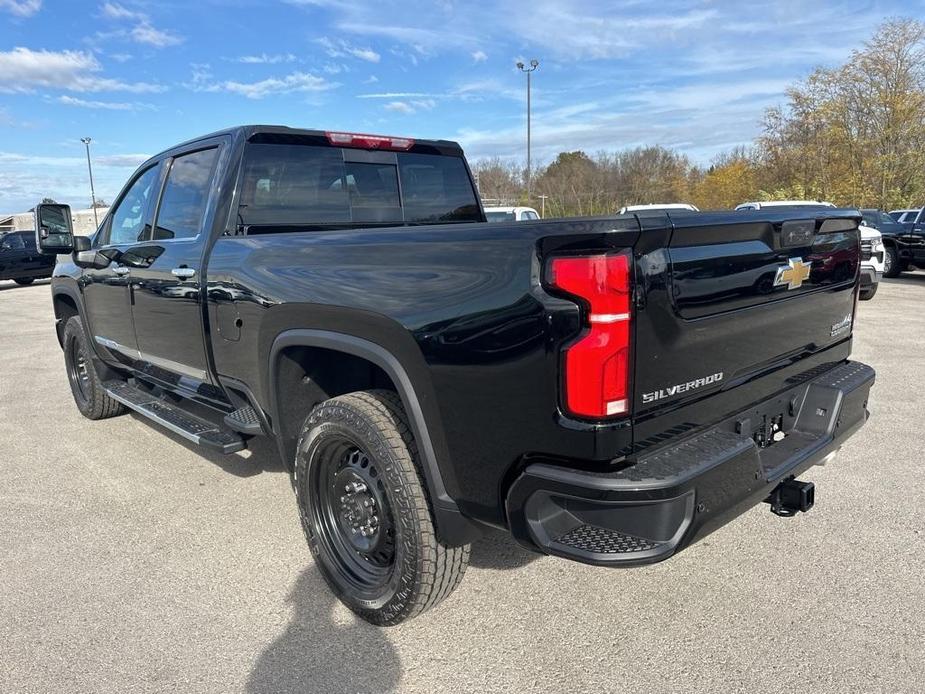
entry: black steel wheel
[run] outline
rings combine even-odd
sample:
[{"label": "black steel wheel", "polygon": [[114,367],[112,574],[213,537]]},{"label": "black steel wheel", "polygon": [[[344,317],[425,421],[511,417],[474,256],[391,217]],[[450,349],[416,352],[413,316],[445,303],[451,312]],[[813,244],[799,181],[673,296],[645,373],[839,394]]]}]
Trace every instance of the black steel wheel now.
[{"label": "black steel wheel", "polygon": [[342,602],[368,622],[391,626],[431,608],[451,593],[460,582],[468,562],[469,547],[449,547],[439,542],[417,461],[417,449],[398,396],[388,391],[363,391],[333,398],[316,406],[303,425],[292,475],[302,521],[310,548],[323,576]]},{"label": "black steel wheel", "polygon": [[336,435],[325,438],[317,452],[310,482],[313,493],[317,495],[318,503],[312,506],[313,525],[319,529],[319,541],[324,544],[326,555],[335,562],[338,574],[359,595],[375,600],[387,586],[395,558],[395,528],[391,509],[376,462],[352,440]]},{"label": "black steel wheel", "polygon": [[123,405],[109,396],[103,386],[93,362],[94,358],[90,348],[79,316],[73,316],[66,322],[63,339],[65,366],[75,403],[82,414],[89,419],[102,419],[122,414],[126,411]]}]

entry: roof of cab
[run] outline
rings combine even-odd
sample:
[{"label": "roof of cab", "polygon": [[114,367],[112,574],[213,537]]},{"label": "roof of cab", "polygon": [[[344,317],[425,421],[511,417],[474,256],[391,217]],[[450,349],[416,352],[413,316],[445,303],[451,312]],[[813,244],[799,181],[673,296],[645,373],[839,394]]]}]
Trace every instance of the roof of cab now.
[{"label": "roof of cab", "polygon": [[[201,141],[227,135],[242,137],[246,140],[250,140],[259,135],[268,135],[287,136],[295,138],[303,137],[310,138],[325,138],[327,132],[346,132],[296,128],[286,126],[257,124],[235,126],[199,136],[165,149],[165,152]],[[416,146],[428,146],[443,150],[457,150],[462,153],[460,145],[456,141],[425,139],[408,137],[413,140]]]}]

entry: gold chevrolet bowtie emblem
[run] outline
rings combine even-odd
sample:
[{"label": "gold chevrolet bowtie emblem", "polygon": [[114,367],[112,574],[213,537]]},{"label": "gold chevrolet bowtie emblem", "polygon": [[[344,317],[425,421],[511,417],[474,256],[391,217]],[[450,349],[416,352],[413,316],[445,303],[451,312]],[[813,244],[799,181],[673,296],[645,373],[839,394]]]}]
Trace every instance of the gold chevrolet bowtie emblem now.
[{"label": "gold chevrolet bowtie emblem", "polygon": [[804,263],[801,258],[790,258],[787,266],[783,266],[778,268],[775,280],[775,286],[786,285],[792,290],[800,287],[810,276],[810,271],[812,263]]}]

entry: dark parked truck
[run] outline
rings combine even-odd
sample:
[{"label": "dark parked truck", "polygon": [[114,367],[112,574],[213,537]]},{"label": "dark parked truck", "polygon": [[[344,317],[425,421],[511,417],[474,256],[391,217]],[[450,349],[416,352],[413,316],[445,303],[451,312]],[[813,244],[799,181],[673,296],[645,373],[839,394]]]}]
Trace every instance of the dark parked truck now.
[{"label": "dark parked truck", "polygon": [[55,264],[54,259],[39,252],[36,246],[36,234],[32,231],[16,231],[0,234],[0,280],[12,280],[21,285],[31,284],[35,279],[50,277]]},{"label": "dark parked truck", "polygon": [[329,585],[345,604],[372,623],[394,625],[435,605],[454,590],[466,569],[470,543],[487,527],[503,528],[531,550],[601,566],[636,566],[666,559],[763,500],[782,516],[812,507],[813,485],[795,478],[827,459],[865,422],[873,369],[850,359],[859,274],[858,212],[836,210],[636,216],[487,224],[462,152],[455,143],[262,127],[240,127],[189,142],[149,159],[129,181],[92,239],[73,237],[62,206],[39,206],[37,232],[43,249],[62,254],[51,285],[58,332],[76,405],[91,420],[131,410],[205,447],[232,454],[256,436],[272,437],[289,469],[308,544]]}]

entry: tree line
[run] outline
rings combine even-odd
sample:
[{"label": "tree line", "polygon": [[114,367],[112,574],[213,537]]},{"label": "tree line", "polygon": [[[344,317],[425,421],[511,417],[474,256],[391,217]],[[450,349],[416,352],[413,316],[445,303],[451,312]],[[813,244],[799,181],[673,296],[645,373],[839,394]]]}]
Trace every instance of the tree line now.
[{"label": "tree line", "polygon": [[845,64],[832,68],[817,68],[804,80],[787,89],[785,105],[770,108],[763,114],[761,133],[752,144],[736,148],[717,157],[709,166],[697,165],[681,152],[660,146],[648,146],[613,152],[562,152],[550,163],[532,171],[532,197],[527,197],[524,166],[497,158],[482,159],[473,164],[483,200],[508,204],[528,204],[539,208],[540,194],[545,197],[546,216],[599,215],[613,213],[626,204],[689,202],[703,209],[729,208],[749,200],[801,199],[829,201],[841,206],[892,209],[925,205],[925,23],[912,19],[893,19],[882,24],[863,47],[853,52]]}]

